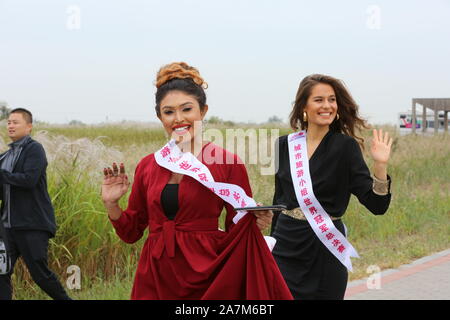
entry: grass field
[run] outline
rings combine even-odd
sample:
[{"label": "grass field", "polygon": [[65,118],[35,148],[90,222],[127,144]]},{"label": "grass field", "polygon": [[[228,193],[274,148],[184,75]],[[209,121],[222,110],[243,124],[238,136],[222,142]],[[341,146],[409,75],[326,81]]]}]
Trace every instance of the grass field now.
[{"label": "grass field", "polygon": [[[57,235],[51,242],[49,257],[51,267],[58,275],[64,284],[69,277],[67,269],[71,264],[81,267],[81,290],[71,290],[70,295],[76,299],[129,299],[134,273],[142,244],[147,236],[134,245],[125,244],[119,240],[108,220],[100,198],[100,190],[103,167],[114,162],[124,162],[131,179],[137,163],[142,157],[159,149],[166,141],[162,128],[129,124],[79,127],[59,126],[36,126],[32,135],[45,146],[49,163],[47,172],[49,188],[59,227]],[[344,218],[349,231],[349,239],[360,254],[361,259],[353,259],[354,272],[350,274],[350,280],[366,277],[368,265],[376,265],[383,269],[396,267],[421,257],[450,247],[450,135],[441,134],[434,136],[400,136],[394,127],[384,126],[395,138],[388,172],[393,180],[391,205],[385,216],[374,216],[353,197]],[[255,201],[271,204],[274,188],[272,175],[261,175],[260,164],[247,164]],[[48,299],[38,287],[34,285],[21,261],[16,267],[14,277],[15,299]],[[0,151],[6,150],[9,142],[3,130],[0,136]],[[289,128],[279,127],[279,135],[289,134]],[[372,163],[365,153],[367,162],[370,168]],[[126,196],[120,206],[126,207]],[[217,127],[224,133],[225,127]],[[364,137],[369,138],[369,130]]]}]

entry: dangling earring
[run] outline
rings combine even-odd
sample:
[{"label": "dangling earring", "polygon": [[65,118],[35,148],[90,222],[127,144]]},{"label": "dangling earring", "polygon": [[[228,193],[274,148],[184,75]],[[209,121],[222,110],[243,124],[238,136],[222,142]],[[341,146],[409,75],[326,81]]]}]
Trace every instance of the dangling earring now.
[{"label": "dangling earring", "polygon": [[304,110],[303,115],[303,122],[308,122],[308,119],[307,114]]},{"label": "dangling earring", "polygon": [[340,120],[338,119],[340,118],[338,112],[336,115],[336,120]]},{"label": "dangling earring", "polygon": [[205,132],[205,129],[207,125],[207,120],[203,119],[202,120],[202,136]]}]

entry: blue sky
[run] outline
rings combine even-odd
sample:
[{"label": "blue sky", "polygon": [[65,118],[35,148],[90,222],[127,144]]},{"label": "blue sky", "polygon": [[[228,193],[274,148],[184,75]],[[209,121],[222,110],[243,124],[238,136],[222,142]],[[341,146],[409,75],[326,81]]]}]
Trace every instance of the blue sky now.
[{"label": "blue sky", "polygon": [[[313,73],[324,73],[343,79],[360,106],[361,113],[373,123],[396,123],[397,113],[409,109],[413,97],[450,97],[450,1],[441,0],[421,1],[267,1],[147,0],[112,1],[96,0],[0,0],[0,100],[8,101],[9,107],[28,107],[39,120],[62,124],[74,119],[89,123],[126,120],[158,121],[154,112],[155,74],[162,65],[174,61],[184,61],[198,68],[209,85],[207,92],[210,115],[233,121],[262,122],[274,115],[287,120],[301,78]],[[73,24],[79,17],[79,28],[70,28]]]}]

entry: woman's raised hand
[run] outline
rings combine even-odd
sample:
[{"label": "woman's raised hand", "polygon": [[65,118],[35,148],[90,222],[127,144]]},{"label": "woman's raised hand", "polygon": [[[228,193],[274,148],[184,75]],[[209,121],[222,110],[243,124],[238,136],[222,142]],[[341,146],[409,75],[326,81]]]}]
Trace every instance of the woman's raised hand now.
[{"label": "woman's raised hand", "polygon": [[393,141],[389,136],[388,132],[383,133],[382,129],[377,130],[375,128],[373,131],[373,137],[371,145],[370,152],[374,162],[378,163],[387,164],[388,160],[389,160],[391,148]]},{"label": "woman's raised hand", "polygon": [[113,163],[112,168],[104,168],[104,178],[102,186],[102,190],[101,195],[102,195],[102,199],[106,207],[117,205],[119,200],[127,191],[130,183],[129,183],[127,175],[125,173],[125,168],[122,162],[120,165],[120,169],[118,168],[116,163]]}]

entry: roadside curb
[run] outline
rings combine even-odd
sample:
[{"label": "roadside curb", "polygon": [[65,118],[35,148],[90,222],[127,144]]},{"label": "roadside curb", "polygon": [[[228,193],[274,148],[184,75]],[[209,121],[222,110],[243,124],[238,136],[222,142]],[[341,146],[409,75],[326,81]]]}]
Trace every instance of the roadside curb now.
[{"label": "roadside curb", "polygon": [[[424,257],[414,261],[409,264],[402,265],[396,269],[389,269],[382,271],[380,274],[379,273],[382,285],[394,282],[395,281],[418,273],[422,271],[430,268],[450,261],[450,249],[448,249],[429,256]],[[349,282],[346,289],[345,298],[349,298],[355,295],[374,290],[368,288],[367,281],[370,277]]]}]

